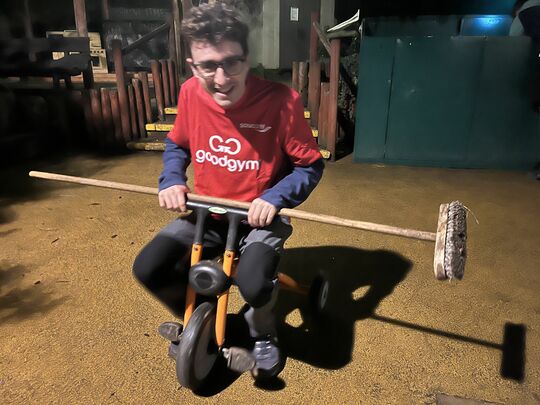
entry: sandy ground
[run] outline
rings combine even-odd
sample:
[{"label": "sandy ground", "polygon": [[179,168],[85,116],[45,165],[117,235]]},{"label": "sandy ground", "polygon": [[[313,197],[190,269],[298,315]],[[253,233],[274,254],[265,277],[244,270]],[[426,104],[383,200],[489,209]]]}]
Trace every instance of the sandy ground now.
[{"label": "sandy ground", "polygon": [[[267,403],[414,404],[433,404],[437,393],[508,404],[540,404],[540,184],[523,173],[392,167],[352,164],[349,158],[328,166],[322,183],[301,209],[350,218],[424,230],[435,231],[439,203],[460,199],[474,212],[480,224],[469,218],[469,261],[464,281],[457,283],[437,282],[432,275],[433,243],[298,221],[280,270],[308,283],[320,269],[331,278],[330,319],[320,325],[310,317],[301,298],[282,291],[279,300],[280,337],[289,358],[280,379],[268,386],[255,386],[249,374],[238,376],[218,368],[210,384],[197,396],[177,383],[173,363],[166,355],[166,343],[155,333],[158,324],[173,317],[138,285],[131,275],[131,263],[142,246],[175,215],[159,209],[155,197],[26,178],[28,168],[155,187],[161,164],[159,154],[143,152],[126,156],[102,158],[77,156],[1,170],[0,217],[0,399],[1,404],[90,404]],[[237,314],[243,304],[236,290],[232,291],[230,340],[245,328]],[[513,341],[503,345],[505,331],[518,331]],[[524,341],[523,361],[520,361],[519,339]]]}]

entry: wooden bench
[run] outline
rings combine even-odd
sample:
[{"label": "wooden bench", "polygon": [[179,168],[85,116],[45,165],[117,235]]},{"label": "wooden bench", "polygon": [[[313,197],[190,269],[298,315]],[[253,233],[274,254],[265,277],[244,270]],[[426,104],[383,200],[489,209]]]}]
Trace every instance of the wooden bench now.
[{"label": "wooden bench", "polygon": [[[53,38],[41,38],[0,40],[0,77],[52,77],[55,88],[60,86],[60,80],[64,80],[67,88],[72,88],[71,77],[82,74],[85,88],[93,88],[93,77],[89,41],[88,37],[63,38],[55,37]],[[64,57],[56,60],[52,59],[52,52],[64,52]]]}]

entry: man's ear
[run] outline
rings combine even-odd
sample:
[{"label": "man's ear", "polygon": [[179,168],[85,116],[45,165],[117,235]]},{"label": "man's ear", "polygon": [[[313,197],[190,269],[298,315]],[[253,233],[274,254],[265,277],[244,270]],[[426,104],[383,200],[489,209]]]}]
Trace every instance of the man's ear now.
[{"label": "man's ear", "polygon": [[194,76],[198,76],[197,73],[198,73],[197,69],[193,66],[193,59],[191,58],[186,58],[186,61],[187,63],[190,67]]}]

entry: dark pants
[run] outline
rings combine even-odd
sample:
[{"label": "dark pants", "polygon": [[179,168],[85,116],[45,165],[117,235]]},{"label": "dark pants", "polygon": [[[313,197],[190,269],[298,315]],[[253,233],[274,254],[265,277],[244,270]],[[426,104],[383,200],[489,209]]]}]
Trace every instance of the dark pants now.
[{"label": "dark pants", "polygon": [[[177,316],[183,318],[188,270],[190,266],[190,256],[195,230],[194,215],[184,219],[177,219],[162,230],[144,247],[135,260],[133,267],[134,276],[155,296]],[[261,308],[272,301],[278,262],[285,241],[292,232],[292,227],[278,217],[270,226],[258,229],[242,224],[239,230],[239,249],[241,256],[234,281],[247,303],[254,308]],[[206,231],[204,237],[203,257],[211,259],[222,254],[227,232],[228,223],[210,218],[207,221]]]}]

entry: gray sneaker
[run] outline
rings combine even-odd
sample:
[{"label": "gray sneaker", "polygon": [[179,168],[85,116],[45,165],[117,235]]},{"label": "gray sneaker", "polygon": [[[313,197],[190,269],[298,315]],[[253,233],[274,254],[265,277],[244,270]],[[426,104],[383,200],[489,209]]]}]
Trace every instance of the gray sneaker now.
[{"label": "gray sneaker", "polygon": [[272,336],[265,336],[256,339],[252,353],[256,361],[256,365],[252,372],[254,379],[266,379],[276,377],[283,369],[285,365],[285,360],[281,354],[278,344],[277,338]]}]

